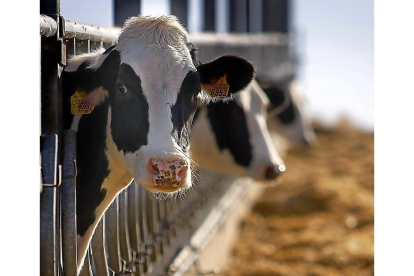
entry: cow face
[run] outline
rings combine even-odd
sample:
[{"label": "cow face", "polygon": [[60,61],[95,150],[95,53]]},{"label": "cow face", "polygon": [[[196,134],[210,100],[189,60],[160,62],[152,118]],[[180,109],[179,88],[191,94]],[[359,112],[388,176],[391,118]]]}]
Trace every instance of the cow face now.
[{"label": "cow face", "polygon": [[268,109],[268,126],[271,131],[274,131],[289,141],[293,142],[295,144],[309,146],[316,138],[313,128],[305,109],[304,102],[299,86],[296,82],[292,82],[288,87],[288,89],[284,89],[282,86],[274,85],[262,81],[262,88],[267,95],[270,101]]},{"label": "cow face", "polygon": [[257,180],[270,180],[274,179],[285,170],[284,164],[275,149],[270,137],[266,124],[266,110],[268,103],[268,99],[258,86],[257,82],[253,82],[251,86],[244,92],[236,96],[235,101],[207,106],[201,109],[195,120],[193,130],[193,135],[191,143],[191,149],[192,157],[198,162],[201,167],[233,176],[249,176]]},{"label": "cow face", "polygon": [[191,186],[191,164],[189,156],[189,144],[192,120],[196,110],[198,101],[206,103],[218,101],[207,92],[220,79],[224,77],[230,87],[227,95],[219,99],[228,99],[248,85],[254,74],[254,69],[251,63],[242,58],[231,56],[224,56],[210,63],[199,65],[194,54],[195,50],[186,32],[174,16],[162,16],[160,17],[135,17],[127,20],[116,45],[104,52],[88,59],[75,70],[69,67],[64,76],[73,86],[73,91],[81,89],[88,94],[83,101],[97,105],[108,104],[106,153],[114,155],[112,159],[117,160],[125,166],[134,177],[136,183],[144,185],[150,192],[171,192]]}]

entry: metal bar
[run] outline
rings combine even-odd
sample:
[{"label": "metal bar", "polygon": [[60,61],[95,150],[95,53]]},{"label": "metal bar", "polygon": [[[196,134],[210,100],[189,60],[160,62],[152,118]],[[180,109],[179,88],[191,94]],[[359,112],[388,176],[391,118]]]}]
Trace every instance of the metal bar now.
[{"label": "metal bar", "polygon": [[76,173],[77,175],[76,167],[76,132],[72,130],[65,130],[63,133],[63,147],[62,151],[63,161],[61,193],[62,227],[62,252],[63,269],[64,275],[76,275],[77,271],[77,250],[76,243],[77,239],[76,218]]},{"label": "metal bar", "polygon": [[[121,257],[126,263],[126,267],[127,271],[131,272],[135,272],[135,260],[134,260],[131,252],[130,235],[128,228],[129,221],[128,220],[128,189],[124,189],[118,197],[119,201],[119,227],[120,245],[120,249]],[[134,183],[131,184],[134,185]]]},{"label": "metal bar", "polygon": [[40,35],[48,37],[55,35],[57,33],[58,27],[57,22],[52,18],[48,16],[40,14]]},{"label": "metal bar", "polygon": [[188,0],[170,0],[171,14],[176,15],[180,20],[184,27],[188,28]]},{"label": "metal bar", "polygon": [[57,167],[58,136],[54,134],[44,134],[41,139],[42,167],[42,178],[44,183],[52,184],[52,187],[44,186],[41,194],[40,195],[40,275],[58,275],[58,265],[59,259],[56,253],[57,237],[57,231],[56,227],[57,221],[57,189],[56,187],[58,182]]},{"label": "metal bar", "polygon": [[262,9],[263,3],[262,5],[262,0],[248,0],[248,6],[249,4],[248,11],[248,31],[252,33],[257,33],[262,32],[262,21],[263,23],[262,16],[263,16]]},{"label": "metal bar", "polygon": [[214,32],[216,28],[215,23],[215,0],[204,0],[204,31],[210,31]]},{"label": "metal bar", "polygon": [[107,260],[107,254],[105,246],[106,239],[105,238],[105,216],[103,216],[98,224],[91,242],[92,254],[92,258],[94,266],[94,274],[96,275],[109,276],[109,272]]},{"label": "metal bar", "polygon": [[246,20],[248,19],[247,12],[247,0],[230,0],[230,14],[229,18],[230,22],[230,32],[247,32],[248,21]]},{"label": "metal bar", "polygon": [[87,24],[80,23],[68,20],[65,20],[65,34],[64,38],[71,38],[75,37],[79,40],[87,40],[89,39],[94,42],[100,42],[101,40],[105,43],[116,43],[119,35],[120,29],[115,27],[111,28]]},{"label": "metal bar", "polygon": [[289,0],[263,0],[263,32],[274,32],[289,33]]},{"label": "metal bar", "polygon": [[113,1],[114,5],[114,25],[117,26],[122,26],[125,21],[128,17],[135,16],[136,16],[141,13],[141,1],[139,0],[115,0]]},{"label": "metal bar", "polygon": [[[289,42],[288,35],[284,33],[247,34],[228,34],[206,33],[196,33],[190,35],[192,40],[196,45],[201,46],[255,46],[282,45],[287,45]],[[79,40],[86,40],[90,39],[91,42],[96,42],[104,44],[112,44],[116,43],[121,29],[116,27],[110,28],[81,23],[68,20],[65,20],[65,31],[64,38],[69,39],[76,37]],[[49,17],[48,20],[55,20]],[[210,2],[207,0],[206,4]],[[207,5],[212,5],[211,3]]]},{"label": "metal bar", "polygon": [[143,263],[145,260],[145,247],[140,235],[140,230],[139,223],[140,225],[139,216],[140,211],[138,203],[139,199],[139,190],[137,185],[133,181],[128,188],[127,198],[128,202],[128,225],[130,237],[130,242],[132,254],[134,259],[135,256],[136,270],[136,275],[143,275]]},{"label": "metal bar", "polygon": [[153,248],[152,237],[148,230],[149,226],[147,211],[149,209],[147,208],[148,192],[139,184],[139,211],[140,209],[139,216],[139,223],[141,238],[145,245],[145,254],[144,269],[144,273],[149,274],[153,271],[153,266],[151,260],[151,256]]},{"label": "metal bar", "polygon": [[105,213],[105,217],[106,221],[105,226],[106,236],[106,240],[108,251],[108,264],[111,269],[114,270],[116,274],[120,273],[122,270],[122,265],[120,257],[119,231],[119,204],[118,197],[116,197]]}]

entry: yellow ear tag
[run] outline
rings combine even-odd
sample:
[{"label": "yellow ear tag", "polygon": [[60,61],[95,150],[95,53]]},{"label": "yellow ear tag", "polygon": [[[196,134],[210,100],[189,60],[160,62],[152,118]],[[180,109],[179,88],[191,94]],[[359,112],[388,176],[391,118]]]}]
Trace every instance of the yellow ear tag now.
[{"label": "yellow ear tag", "polygon": [[229,90],[230,86],[227,82],[226,79],[226,75],[222,76],[224,77],[219,78],[219,80],[213,85],[211,87],[209,91],[209,94],[213,97],[227,97]]},{"label": "yellow ear tag", "polygon": [[84,97],[87,95],[85,91],[79,90],[78,90],[71,96],[70,100],[71,104],[71,114],[90,114],[94,108],[96,106],[95,105],[91,103],[83,102]]}]

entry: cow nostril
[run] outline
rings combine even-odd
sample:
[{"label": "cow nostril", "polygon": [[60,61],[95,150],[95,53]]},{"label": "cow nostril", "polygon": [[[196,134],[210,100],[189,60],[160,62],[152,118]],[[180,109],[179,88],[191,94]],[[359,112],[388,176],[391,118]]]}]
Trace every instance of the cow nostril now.
[{"label": "cow nostril", "polygon": [[159,169],[157,164],[151,160],[149,160],[148,163],[147,167],[151,174],[156,175],[158,175],[160,173],[160,169]]}]

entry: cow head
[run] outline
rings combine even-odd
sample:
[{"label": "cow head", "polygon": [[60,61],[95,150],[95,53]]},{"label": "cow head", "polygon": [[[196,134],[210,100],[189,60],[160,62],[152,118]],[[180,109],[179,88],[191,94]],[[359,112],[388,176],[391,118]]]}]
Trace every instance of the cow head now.
[{"label": "cow head", "polygon": [[130,18],[126,22],[116,45],[87,59],[79,67],[69,65],[63,76],[65,85],[73,85],[72,90],[83,90],[88,94],[82,101],[97,106],[108,103],[107,132],[107,152],[112,152],[116,157],[133,175],[136,183],[144,185],[150,192],[171,192],[191,186],[191,164],[189,156],[189,144],[192,120],[199,102],[214,102],[218,100],[207,92],[220,79],[225,78],[229,86],[228,94],[220,99],[225,100],[231,98],[249,84],[254,75],[254,67],[250,62],[242,58],[233,56],[223,56],[210,63],[200,65],[197,61],[194,46],[191,42],[187,33],[174,16],[165,16],[155,17],[144,16]]},{"label": "cow head", "polygon": [[255,80],[250,87],[244,92],[236,96],[236,100],[226,103],[220,103],[202,108],[196,118],[194,124],[191,145],[191,149],[192,155],[201,167],[211,170],[234,176],[249,176],[257,180],[273,180],[285,170],[284,163],[276,151],[269,134],[266,124],[266,110],[268,103],[268,99]]},{"label": "cow head", "polygon": [[293,142],[294,144],[308,146],[313,142],[316,138],[312,125],[307,115],[303,97],[300,90],[300,86],[294,81],[285,87],[278,85],[265,82],[261,82],[261,86],[267,95],[270,101],[268,109],[268,126],[270,130],[276,132],[289,141]]}]

